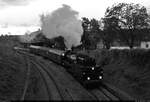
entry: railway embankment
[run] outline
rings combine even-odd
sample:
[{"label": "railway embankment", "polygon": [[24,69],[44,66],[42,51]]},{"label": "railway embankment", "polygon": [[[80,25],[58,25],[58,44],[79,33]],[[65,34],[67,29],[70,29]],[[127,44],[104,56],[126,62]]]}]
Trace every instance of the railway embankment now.
[{"label": "railway embankment", "polygon": [[3,37],[1,35],[0,40],[0,100],[11,100],[18,99],[20,98],[23,91],[22,91],[24,86],[25,78],[26,75],[25,74],[27,70],[26,71],[26,66],[24,58],[20,55],[16,54],[14,50],[13,52],[13,46],[18,45],[19,45],[17,39],[18,38],[10,37],[7,36]]},{"label": "railway embankment", "polygon": [[[31,68],[29,78],[27,78],[28,68],[27,62],[26,58],[22,55],[13,50],[14,46],[21,46],[17,37],[18,36],[4,36],[6,37],[1,36],[0,39],[0,100],[2,101],[19,100],[24,99],[29,96],[31,97],[30,99],[34,97],[34,99],[40,99],[37,97],[41,96],[40,92],[41,93],[46,96],[46,94],[43,94],[44,88],[41,87],[44,86],[40,83],[44,83],[40,80],[38,72],[33,68]],[[39,85],[41,90],[39,90]],[[32,64],[31,67],[34,67]],[[25,93],[25,95],[22,94]],[[42,99],[44,98],[45,100],[44,96]]]},{"label": "railway embankment", "polygon": [[104,81],[111,84],[120,89],[126,92],[133,97],[137,99],[150,100],[149,95],[150,97],[150,50],[139,49],[129,50],[125,49],[126,50],[103,50],[87,51],[89,52],[87,53],[96,58],[98,64],[102,65],[102,66],[104,70]]}]

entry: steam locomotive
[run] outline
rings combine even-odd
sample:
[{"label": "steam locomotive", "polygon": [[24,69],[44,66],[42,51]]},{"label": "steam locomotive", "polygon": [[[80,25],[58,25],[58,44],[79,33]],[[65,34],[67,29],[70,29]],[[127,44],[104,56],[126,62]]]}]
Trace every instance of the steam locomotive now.
[{"label": "steam locomotive", "polygon": [[73,53],[70,49],[69,51],[67,51],[63,53],[62,52],[61,60],[61,64],[63,64],[68,71],[74,76],[84,85],[95,83],[100,83],[103,77],[103,71],[101,67],[97,65],[96,66],[96,62],[95,59],[92,58],[86,55],[81,54],[74,52]]},{"label": "steam locomotive", "polygon": [[86,55],[80,54],[73,51],[69,50],[64,51],[41,46],[34,45],[30,45],[29,47],[28,45],[28,51],[31,53],[41,56],[54,62],[63,66],[64,66],[64,68],[76,78],[79,82],[85,86],[90,84],[101,83],[101,81],[103,77],[103,71],[101,67],[97,65],[95,59],[90,57]]}]

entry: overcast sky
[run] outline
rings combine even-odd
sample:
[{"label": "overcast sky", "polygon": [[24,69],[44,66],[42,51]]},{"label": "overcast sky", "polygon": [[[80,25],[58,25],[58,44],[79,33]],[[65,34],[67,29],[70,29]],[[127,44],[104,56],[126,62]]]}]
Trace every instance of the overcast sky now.
[{"label": "overcast sky", "polygon": [[70,6],[71,6],[71,8],[79,12],[79,18],[84,17],[100,19],[102,17],[103,17],[105,11],[108,6],[110,6],[115,3],[124,2],[128,2],[139,3],[149,8],[150,4],[149,0],[0,0],[0,25],[4,25],[2,26],[9,24],[7,25],[28,26],[35,26],[39,25],[39,15],[46,12],[51,12],[56,9],[62,6],[62,4],[66,4]]}]

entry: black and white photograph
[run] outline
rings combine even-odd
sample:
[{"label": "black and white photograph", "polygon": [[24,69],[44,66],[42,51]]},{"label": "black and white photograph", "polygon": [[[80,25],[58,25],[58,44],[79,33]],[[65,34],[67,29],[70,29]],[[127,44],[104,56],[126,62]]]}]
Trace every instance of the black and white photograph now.
[{"label": "black and white photograph", "polygon": [[150,101],[150,0],[0,0],[0,102],[41,101],[90,101],[109,102],[113,101],[144,102]]}]

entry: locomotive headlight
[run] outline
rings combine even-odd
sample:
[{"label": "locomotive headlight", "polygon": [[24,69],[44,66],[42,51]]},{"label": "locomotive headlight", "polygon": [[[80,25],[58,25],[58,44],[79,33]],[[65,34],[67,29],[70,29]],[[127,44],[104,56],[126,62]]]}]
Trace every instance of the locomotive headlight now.
[{"label": "locomotive headlight", "polygon": [[99,79],[102,79],[102,76],[99,76]]},{"label": "locomotive headlight", "polygon": [[63,56],[66,54],[62,53],[62,57]]},{"label": "locomotive headlight", "polygon": [[88,77],[87,76],[87,80],[90,80],[92,78]]},{"label": "locomotive headlight", "polygon": [[92,67],[92,71],[93,70],[96,68]]}]

